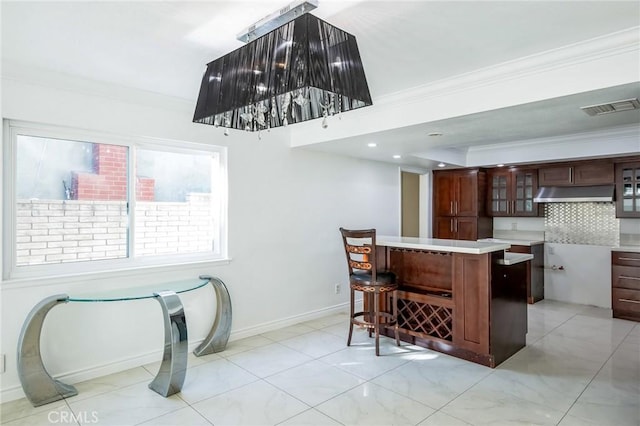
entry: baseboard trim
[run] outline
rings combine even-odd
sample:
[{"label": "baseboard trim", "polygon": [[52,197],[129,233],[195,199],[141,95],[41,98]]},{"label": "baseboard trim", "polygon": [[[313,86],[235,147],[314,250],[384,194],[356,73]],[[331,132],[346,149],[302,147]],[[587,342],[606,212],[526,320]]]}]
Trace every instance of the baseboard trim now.
[{"label": "baseboard trim", "polygon": [[293,316],[268,322],[238,330],[231,331],[230,341],[238,340],[275,330],[307,321],[313,320],[332,314],[344,313],[348,312],[349,304],[346,302],[340,304]]}]

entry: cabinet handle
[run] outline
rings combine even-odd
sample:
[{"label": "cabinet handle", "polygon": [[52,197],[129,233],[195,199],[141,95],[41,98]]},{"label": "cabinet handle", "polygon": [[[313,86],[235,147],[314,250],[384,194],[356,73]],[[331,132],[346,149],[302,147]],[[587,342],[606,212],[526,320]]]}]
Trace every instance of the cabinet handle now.
[{"label": "cabinet handle", "polygon": [[455,214],[458,214],[458,201],[455,201]]},{"label": "cabinet handle", "polygon": [[636,261],[640,262],[640,258],[635,258],[623,257],[619,257],[618,260],[632,261]]},{"label": "cabinet handle", "polygon": [[452,214],[453,216],[454,212],[453,201],[451,201],[450,204],[450,214]]},{"label": "cabinet handle", "polygon": [[457,234],[458,230],[458,224],[457,219],[454,219],[455,227],[455,231]]},{"label": "cabinet handle", "polygon": [[640,304],[640,301],[636,300],[629,299],[623,298],[619,298],[618,300],[622,302],[634,303],[635,304]]},{"label": "cabinet handle", "polygon": [[573,183],[573,169],[571,166],[569,169],[569,182],[572,183]]},{"label": "cabinet handle", "polygon": [[450,219],[450,231],[453,235],[454,230],[453,232],[453,223],[454,219]]},{"label": "cabinet handle", "polygon": [[620,279],[624,279],[640,281],[640,279],[639,277],[635,277],[620,275],[619,277]]}]

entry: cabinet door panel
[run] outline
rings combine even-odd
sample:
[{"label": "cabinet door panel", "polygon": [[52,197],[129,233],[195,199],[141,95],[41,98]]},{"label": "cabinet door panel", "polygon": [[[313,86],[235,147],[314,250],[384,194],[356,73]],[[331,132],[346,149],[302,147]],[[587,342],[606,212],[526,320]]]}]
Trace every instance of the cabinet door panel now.
[{"label": "cabinet door panel", "polygon": [[634,162],[630,163],[621,163],[616,165],[616,217],[623,218],[636,218],[640,217],[640,162]]},{"label": "cabinet door panel", "polygon": [[455,223],[454,229],[456,232],[456,239],[463,240],[467,240],[474,241],[478,239],[477,234],[477,218],[473,217],[458,217],[454,219]]},{"label": "cabinet door panel", "polygon": [[457,196],[454,200],[455,212],[456,216],[478,216],[478,186],[476,173],[465,173],[457,177]]},{"label": "cabinet door panel", "polygon": [[560,166],[556,167],[550,167],[540,168],[538,171],[538,180],[540,186],[569,185],[573,184],[573,172],[571,166]]},{"label": "cabinet door panel", "polygon": [[538,204],[533,201],[538,188],[537,179],[537,172],[534,170],[513,171],[513,177],[511,181],[513,185],[513,201],[511,215],[514,216],[538,216]]},{"label": "cabinet door panel", "polygon": [[491,216],[509,216],[509,206],[511,189],[510,178],[510,172],[494,172],[490,173],[488,181],[489,186],[488,197],[487,210]]},{"label": "cabinet door panel", "polygon": [[574,183],[578,185],[584,185],[613,184],[615,179],[614,174],[614,165],[611,163],[588,163],[586,164],[578,164],[574,166]]},{"label": "cabinet door panel", "polygon": [[450,217],[442,216],[444,217],[437,217],[435,221],[435,227],[434,238],[445,239],[455,239],[454,222],[454,218]]},{"label": "cabinet door panel", "polygon": [[435,208],[436,216],[453,216],[454,214],[455,176],[453,174],[436,174],[435,179],[434,192]]},{"label": "cabinet door panel", "polygon": [[454,315],[453,322],[453,342],[458,346],[481,354],[489,352],[489,287],[488,278],[490,273],[488,255],[469,255],[454,253],[453,284]]}]

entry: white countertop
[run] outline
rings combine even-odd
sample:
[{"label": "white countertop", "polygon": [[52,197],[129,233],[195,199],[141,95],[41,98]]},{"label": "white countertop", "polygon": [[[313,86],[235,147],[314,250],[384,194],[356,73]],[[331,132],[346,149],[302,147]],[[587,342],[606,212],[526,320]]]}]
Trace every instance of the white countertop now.
[{"label": "white countertop", "polygon": [[531,260],[534,258],[534,254],[519,253],[505,252],[504,259],[502,260],[498,260],[498,263],[508,266]]},{"label": "white countertop", "polygon": [[640,246],[615,246],[617,247],[612,247],[611,251],[631,252],[640,253]]},{"label": "white countertop", "polygon": [[506,243],[512,245],[531,246],[535,245],[544,244],[544,240],[528,240],[522,239],[500,238],[486,238],[484,239],[479,239],[478,242],[487,242]]},{"label": "white countertop", "polygon": [[476,254],[483,254],[497,251],[501,251],[510,248],[510,244],[506,243],[492,242],[484,242],[460,240],[438,239],[427,238],[405,237],[379,235],[376,238],[376,244],[382,246],[426,250],[440,251],[457,253]]}]

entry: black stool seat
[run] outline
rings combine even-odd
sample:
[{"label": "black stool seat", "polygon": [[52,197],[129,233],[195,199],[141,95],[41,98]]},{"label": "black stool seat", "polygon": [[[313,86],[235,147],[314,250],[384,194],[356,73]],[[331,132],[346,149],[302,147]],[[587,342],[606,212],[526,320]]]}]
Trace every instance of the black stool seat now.
[{"label": "black stool seat", "polygon": [[350,282],[356,282],[364,284],[373,285],[379,286],[389,284],[395,284],[395,274],[386,271],[384,272],[378,272],[376,278],[375,284],[372,284],[371,281],[372,275],[365,273],[358,273],[356,272],[350,275]]}]

